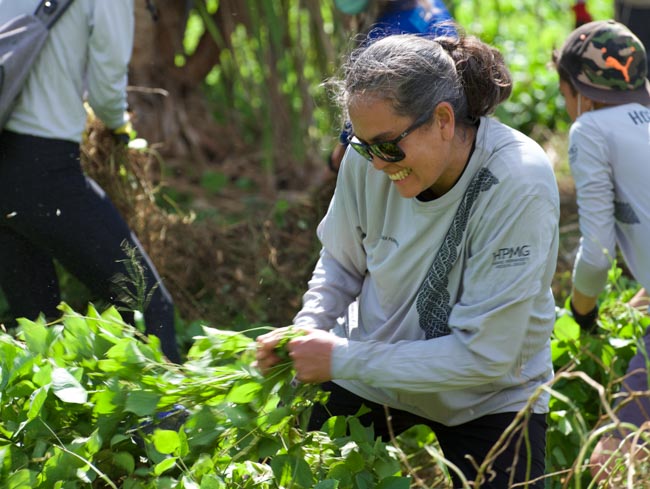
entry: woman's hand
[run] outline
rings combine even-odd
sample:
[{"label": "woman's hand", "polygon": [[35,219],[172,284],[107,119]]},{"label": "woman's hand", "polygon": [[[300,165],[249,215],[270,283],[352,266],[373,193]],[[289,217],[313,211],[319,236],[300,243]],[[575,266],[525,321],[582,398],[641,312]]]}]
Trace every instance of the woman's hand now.
[{"label": "woman's hand", "polygon": [[305,335],[294,338],[287,345],[287,349],[296,371],[296,378],[302,382],[307,383],[321,383],[327,381],[332,380],[331,371],[331,362],[333,350],[336,344],[346,341],[329,332],[316,329],[304,329]]},{"label": "woman's hand", "polygon": [[[287,343],[286,347],[296,372],[296,378],[300,381],[306,383],[321,383],[332,379],[331,374],[331,357],[335,345],[346,341],[326,331],[309,328],[299,328],[304,334],[293,338]],[[273,351],[279,342],[287,332],[287,328],[281,328],[257,338],[257,348],[256,362],[261,371],[265,374],[282,359]]]},{"label": "woman's hand", "polygon": [[278,328],[268,333],[258,336],[256,340],[257,346],[255,366],[266,376],[273,367],[284,360],[276,353],[276,348],[280,342],[289,332],[292,327],[288,327]]}]

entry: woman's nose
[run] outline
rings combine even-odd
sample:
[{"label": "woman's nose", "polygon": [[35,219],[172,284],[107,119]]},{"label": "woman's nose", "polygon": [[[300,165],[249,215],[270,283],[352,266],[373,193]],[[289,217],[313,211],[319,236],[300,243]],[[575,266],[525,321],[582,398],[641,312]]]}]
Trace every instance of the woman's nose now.
[{"label": "woman's nose", "polygon": [[374,155],[372,155],[372,159],[370,162],[376,170],[382,170],[387,166],[391,164]]}]

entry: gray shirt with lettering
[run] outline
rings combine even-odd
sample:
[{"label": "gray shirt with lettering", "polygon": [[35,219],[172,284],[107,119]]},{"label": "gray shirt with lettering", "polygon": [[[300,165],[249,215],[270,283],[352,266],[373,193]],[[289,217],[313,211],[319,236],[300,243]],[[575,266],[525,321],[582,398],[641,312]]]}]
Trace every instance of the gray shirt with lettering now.
[{"label": "gray shirt with lettering", "polygon": [[573,283],[577,290],[588,296],[597,297],[605,286],[608,272],[616,255],[617,243],[627,265],[637,281],[650,291],[650,198],[648,191],[650,184],[650,109],[638,104],[627,104],[587,112],[578,117],[570,129],[569,161],[576,188],[580,229],[582,238],[574,268]]},{"label": "gray shirt with lettering", "polygon": [[531,139],[491,118],[481,118],[474,152],[459,182],[446,194],[431,202],[402,198],[387,176],[349,149],[339,173],[336,191],[318,231],[323,247],[295,324],[333,330],[345,340],[334,348],[331,374],[336,383],[366,399],[411,412],[448,425],[456,425],[488,414],[517,411],[529,404],[534,413],[547,412],[548,396],[537,388],[553,376],[549,340],[555,319],[555,306],[550,287],[556,264],[558,241],[559,201],[555,177],[544,151]]}]

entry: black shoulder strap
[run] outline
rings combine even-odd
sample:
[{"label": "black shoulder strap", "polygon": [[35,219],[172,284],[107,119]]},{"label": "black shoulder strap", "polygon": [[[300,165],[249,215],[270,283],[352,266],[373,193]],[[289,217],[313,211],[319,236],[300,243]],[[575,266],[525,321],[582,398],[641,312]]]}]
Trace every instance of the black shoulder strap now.
[{"label": "black shoulder strap", "polygon": [[38,18],[46,25],[48,29],[51,29],[56,22],[67,9],[74,0],[41,0],[34,14]]}]

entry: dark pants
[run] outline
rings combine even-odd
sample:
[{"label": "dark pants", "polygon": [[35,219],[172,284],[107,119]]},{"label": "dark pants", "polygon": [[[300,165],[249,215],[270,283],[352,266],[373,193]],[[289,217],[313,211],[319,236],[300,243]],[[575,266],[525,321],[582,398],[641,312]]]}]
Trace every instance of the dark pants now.
[{"label": "dark pants", "polygon": [[[632,392],[645,391],[649,391],[648,382],[648,376],[650,372],[648,368],[648,362],[647,358],[650,358],[650,328],[648,328],[639,346],[636,354],[631,360],[629,364],[623,386],[622,391],[628,394]],[[645,396],[636,396],[631,399],[627,398],[618,398],[617,405],[621,404],[621,408],[617,414],[621,421],[633,424],[639,426],[650,420],[650,397]]]},{"label": "dark pants", "polygon": [[[124,261],[127,257],[122,247],[122,242],[139,252],[148,291],[155,287],[150,303],[144,312],[146,332],[160,337],[163,351],[172,362],[180,361],[175,338],[173,302],[145,251],[114,206],[99,186],[83,174],[79,159],[79,145],[73,142],[36,137],[4,131],[0,135],[0,284],[9,305],[12,317],[26,317],[33,320],[42,312],[47,318],[57,318],[60,314],[56,308],[61,299],[58,281],[53,262],[54,258],[98,297],[116,305],[128,308],[129,304],[120,302],[123,285],[116,285],[115,278],[120,274],[128,276]],[[131,318],[127,312],[124,318],[130,322]]]},{"label": "dark pants", "polygon": [[[429,426],[434,432],[446,459],[456,465],[470,482],[476,479],[477,471],[468,455],[480,466],[485,457],[514,419],[517,413],[503,413],[490,415],[456,426],[447,426],[401,410],[390,409],[390,424],[396,435],[418,424]],[[505,489],[510,487],[510,476],[514,466],[514,483],[532,480],[543,476],[545,469],[546,423],[546,414],[531,414],[526,426],[530,447],[529,455],[525,440],[521,440],[519,435],[514,436],[513,440],[495,460],[490,468],[496,473],[495,477],[479,486],[483,489]],[[364,426],[373,426],[376,435],[386,441],[390,439],[388,424],[383,406],[363,399],[331,382],[327,382],[321,386],[326,391],[331,392],[326,405],[315,404],[309,424],[309,430],[320,430],[329,417],[338,415],[347,416],[355,415],[364,404],[371,411],[358,418]],[[520,487],[541,489],[545,484],[541,481]],[[451,469],[454,487],[462,487],[462,483]],[[526,476],[527,466],[530,461],[530,474]],[[489,470],[483,473],[489,478],[491,475]]]}]

